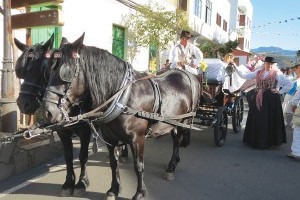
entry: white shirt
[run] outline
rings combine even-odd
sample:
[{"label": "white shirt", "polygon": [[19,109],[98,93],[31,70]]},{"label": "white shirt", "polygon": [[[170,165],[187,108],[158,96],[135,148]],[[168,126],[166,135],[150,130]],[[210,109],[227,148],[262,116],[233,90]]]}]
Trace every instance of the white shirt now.
[{"label": "white shirt", "polygon": [[296,80],[297,84],[297,88],[295,94],[293,95],[291,100],[290,101],[291,105],[294,106],[298,106],[298,105],[300,101],[300,78],[299,78]]},{"label": "white shirt", "polygon": [[[280,94],[283,94],[289,92],[291,88],[292,90],[293,85],[292,81],[287,78],[282,72],[278,70],[275,77],[278,82],[276,87],[279,91]],[[253,72],[247,73],[243,73],[237,66],[236,70],[239,75],[243,78],[249,80],[255,79],[257,74],[259,70],[259,69]],[[266,78],[269,74],[270,73],[269,71],[265,71],[263,77],[264,78]],[[279,89],[280,87],[280,91]]]},{"label": "white shirt", "polygon": [[190,64],[192,60],[191,61],[193,54],[196,58],[197,59],[193,62],[196,63],[200,63],[203,59],[203,54],[198,47],[191,43],[188,43],[185,48],[181,43],[180,45],[180,43],[176,45],[172,51],[171,60],[171,64],[170,68],[173,69],[178,67],[177,64],[179,62]]},{"label": "white shirt", "polygon": [[[217,79],[220,83],[220,80],[223,84],[223,89],[228,89],[231,93],[236,91],[241,88],[241,86],[245,83],[246,79],[245,79],[238,75],[238,74],[234,68],[234,70],[230,77],[226,72],[226,68],[228,64],[225,61],[224,64],[224,68],[222,72],[221,70],[217,77]],[[242,65],[238,67],[240,71],[241,71],[244,73],[249,73],[250,71],[246,66]]]}]

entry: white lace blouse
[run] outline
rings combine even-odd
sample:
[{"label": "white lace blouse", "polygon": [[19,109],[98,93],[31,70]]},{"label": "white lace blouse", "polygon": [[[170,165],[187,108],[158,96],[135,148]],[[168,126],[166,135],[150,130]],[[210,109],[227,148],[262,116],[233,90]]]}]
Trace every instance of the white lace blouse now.
[{"label": "white lace blouse", "polygon": [[[283,94],[289,92],[291,88],[292,90],[293,85],[292,81],[285,76],[282,72],[278,70],[276,76],[277,84],[276,88],[278,89],[280,94]],[[243,78],[249,80],[255,79],[257,74],[260,69],[257,70],[253,72],[245,73],[244,73],[237,68],[236,69],[237,73]],[[263,77],[266,78],[269,74],[270,73],[269,71],[265,71]]]}]

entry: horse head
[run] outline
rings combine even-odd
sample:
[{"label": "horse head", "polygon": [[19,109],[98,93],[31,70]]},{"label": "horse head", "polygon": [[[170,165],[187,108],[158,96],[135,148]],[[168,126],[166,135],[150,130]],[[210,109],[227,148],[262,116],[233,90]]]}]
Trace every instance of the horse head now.
[{"label": "horse head", "polygon": [[120,88],[125,77],[127,77],[127,70],[128,66],[126,62],[105,50],[90,46],[86,46],[83,44],[84,34],[75,41],[75,42],[63,45],[60,49],[52,54],[49,64],[51,66],[51,72],[43,103],[42,111],[46,119],[52,123],[68,119],[69,115],[75,115],[70,111],[79,104],[82,113],[83,110],[87,111],[100,105],[117,92]]},{"label": "horse head", "polygon": [[[80,66],[80,50],[83,46],[84,33],[79,39],[72,43],[68,43],[63,45],[57,50],[53,51],[48,61],[49,66],[51,71],[46,89],[44,96],[42,107],[42,113],[47,120],[52,123],[55,123],[59,121],[66,120],[70,114],[71,116],[73,111],[71,110],[80,104],[82,99],[83,99],[87,96],[85,92],[86,91],[86,87],[84,75]],[[75,112],[78,113],[78,110]]]},{"label": "horse head", "polygon": [[42,99],[45,88],[45,79],[47,79],[47,75],[49,74],[47,64],[47,58],[49,57],[50,53],[49,53],[52,48],[54,40],[54,33],[51,37],[45,44],[38,44],[31,46],[22,43],[15,38],[14,41],[16,45],[22,52],[21,56],[17,60],[15,67],[16,75],[19,78],[24,80],[21,86],[19,95],[17,99],[17,104],[21,112],[25,114],[33,114],[38,108]]}]

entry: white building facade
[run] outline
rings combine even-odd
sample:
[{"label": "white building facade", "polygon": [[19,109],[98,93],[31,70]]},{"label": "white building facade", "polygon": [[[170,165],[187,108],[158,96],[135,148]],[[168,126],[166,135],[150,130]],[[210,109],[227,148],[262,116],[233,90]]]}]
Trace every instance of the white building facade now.
[{"label": "white building facade", "polygon": [[248,61],[248,55],[250,51],[251,37],[252,18],[253,14],[253,8],[252,4],[250,0],[229,0],[231,5],[230,18],[230,32],[237,33],[238,37],[239,44],[238,49],[233,52],[237,58],[240,65],[241,64],[246,64]]},{"label": "white building facade", "polygon": [[[130,13],[136,12],[133,5],[140,4],[146,4],[156,2],[172,10],[179,8],[187,11],[189,24],[193,31],[199,35],[196,43],[200,43],[203,38],[220,43],[224,43],[228,41],[231,33],[235,31],[238,35],[240,44],[240,49],[246,52],[250,50],[251,24],[253,9],[250,0],[155,0],[89,0],[85,1],[79,0],[65,0],[58,6],[63,12],[64,25],[56,30],[56,34],[60,37],[65,37],[72,42],[85,33],[84,44],[98,47],[107,50],[112,53],[119,53],[119,56],[125,60],[130,61],[135,69],[139,71],[147,71],[149,63],[149,52],[148,48],[140,48],[134,60],[129,59],[128,50],[127,30],[124,24],[124,17]],[[50,36],[54,28],[41,31],[42,29],[32,28],[32,43],[46,41]],[[15,32],[16,37],[21,41],[25,43],[26,39],[26,33],[25,29],[17,29]],[[25,13],[25,8],[16,10],[12,10],[13,14],[18,13]],[[161,61],[164,62],[168,51],[164,51],[162,55]],[[0,48],[0,58],[2,61],[3,48]],[[3,26],[1,26],[0,33],[0,37],[2,37],[3,31]],[[58,45],[60,41],[56,41],[56,46]],[[49,35],[43,37],[40,35]],[[2,39],[0,45],[2,46]]]}]

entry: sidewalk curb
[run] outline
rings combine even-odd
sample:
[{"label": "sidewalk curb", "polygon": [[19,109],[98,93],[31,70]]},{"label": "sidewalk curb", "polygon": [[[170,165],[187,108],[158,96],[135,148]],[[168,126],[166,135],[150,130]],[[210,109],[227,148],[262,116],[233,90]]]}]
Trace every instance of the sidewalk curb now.
[{"label": "sidewalk curb", "polygon": [[53,137],[48,135],[36,137],[29,140],[21,139],[15,142],[10,144],[2,145],[0,149],[0,182],[5,180],[14,175],[18,174],[43,163],[47,161],[52,160],[62,155],[63,155],[63,148],[59,138],[56,134]]}]

